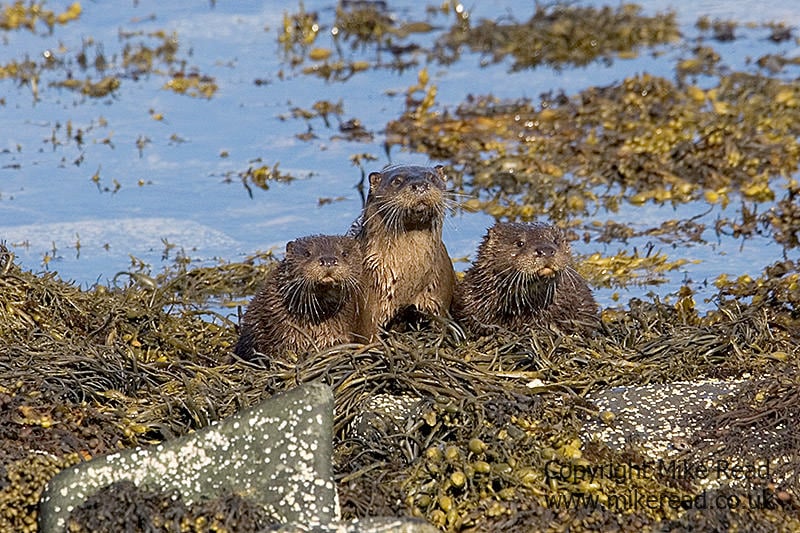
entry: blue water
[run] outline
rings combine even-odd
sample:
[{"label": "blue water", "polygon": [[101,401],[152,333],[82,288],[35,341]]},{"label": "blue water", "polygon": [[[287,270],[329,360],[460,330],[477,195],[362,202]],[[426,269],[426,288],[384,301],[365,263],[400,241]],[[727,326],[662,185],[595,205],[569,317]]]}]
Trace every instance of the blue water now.
[{"label": "blue water", "polygon": [[[344,233],[361,208],[361,198],[355,188],[361,173],[350,161],[351,154],[370,153],[378,160],[366,163],[367,170],[377,170],[389,163],[429,164],[427,156],[393,149],[390,162],[383,149],[383,127],[404,110],[404,90],[415,83],[421,64],[402,73],[380,70],[363,71],[344,83],[326,82],[285,64],[277,40],[284,13],[299,11],[293,2],[158,2],[144,0],[113,5],[83,1],[81,18],[50,32],[41,24],[35,33],[23,30],[2,33],[0,64],[51,54],[70,62],[76,79],[101,76],[95,71],[82,72],[73,61],[84,43],[100,43],[113,73],[123,72],[119,60],[125,43],[159,44],[149,37],[120,38],[120,32],[174,31],[179,43],[177,55],[191,70],[213,77],[219,88],[212,99],[194,98],[162,89],[169,77],[155,74],[122,79],[122,86],[110,96],[96,99],[48,84],[63,77],[63,69],[43,73],[35,100],[31,87],[0,79],[0,237],[12,247],[23,267],[36,271],[48,269],[85,286],[108,282],[117,272],[130,269],[131,255],[152,265],[155,271],[170,263],[179,249],[198,264],[239,260],[257,251],[282,250],[287,240],[314,233]],[[664,53],[656,58],[646,51],[637,58],[555,71],[545,67],[509,74],[507,63],[482,68],[480,55],[466,53],[453,66],[428,65],[432,83],[438,86],[437,106],[454,108],[470,94],[516,99],[562,89],[569,95],[593,85],[607,85],[641,72],[672,78],[675,59],[692,47],[699,15],[745,22],[781,21],[800,27],[800,12],[794,1],[771,2],[768,9],[756,0],[671,2],[659,0],[642,3],[646,15],[676,9],[686,43],[659,48]],[[781,258],[783,250],[766,237],[742,241],[708,236],[709,245],[676,248],[656,242],[656,249],[676,258],[698,260],[669,275],[669,283],[656,287],[630,287],[622,291],[623,300],[652,290],[667,295],[683,281],[713,281],[720,273],[758,275],[765,266]],[[767,42],[765,30],[741,28],[738,41],[712,44],[732,69],[747,69],[746,58],[785,51],[790,56],[800,53],[796,40],[779,45]],[[333,116],[329,128],[318,118],[307,121],[290,118],[292,107],[308,109],[321,99],[344,103],[343,120],[358,118],[375,136],[371,142],[350,142],[336,139],[338,121]],[[452,257],[471,256],[491,218],[481,214],[456,214],[447,221],[444,238]],[[619,213],[597,215],[597,220],[614,219],[644,229],[670,219],[690,217],[707,209],[699,205],[624,207]],[[252,199],[237,175],[248,168],[279,163],[279,171],[302,178],[291,183],[273,183],[268,190],[253,188]],[[530,17],[533,2],[475,2],[470,16],[493,18],[509,12],[521,21]],[[585,254],[645,247],[646,238],[624,243],[575,242],[575,251]],[[407,0],[391,3],[391,11],[405,20],[426,19],[422,5]],[[332,20],[333,1],[306,1],[305,11],[319,11],[322,21]],[[84,145],[66,136],[66,123],[83,130]],[[611,304],[612,289],[598,289],[598,301]],[[297,139],[310,125],[317,138],[309,142]],[[45,7],[61,13],[70,2],[49,2]],[[710,225],[721,212],[717,208],[701,220]],[[89,44],[86,56],[93,61],[99,47]],[[330,46],[329,38],[320,35],[318,46]],[[136,139],[150,139],[139,153]],[[320,206],[320,198],[342,198]],[[166,243],[174,247],[164,260]]]}]

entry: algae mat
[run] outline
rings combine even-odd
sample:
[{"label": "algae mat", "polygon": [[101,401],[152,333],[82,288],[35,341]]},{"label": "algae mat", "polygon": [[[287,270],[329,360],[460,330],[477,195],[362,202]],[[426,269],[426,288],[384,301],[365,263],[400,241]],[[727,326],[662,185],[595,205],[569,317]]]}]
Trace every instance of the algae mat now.
[{"label": "algae mat", "polygon": [[[731,523],[746,529],[797,526],[798,433],[794,418],[800,403],[799,328],[796,303],[782,297],[794,293],[799,264],[783,264],[754,282],[751,292],[734,298],[721,293],[719,310],[700,316],[683,300],[675,305],[634,300],[626,310],[604,312],[603,331],[592,337],[562,336],[545,330],[532,336],[501,335],[468,341],[458,336],[458,328],[392,334],[376,345],[336,347],[290,365],[255,365],[234,359],[229,351],[236,337],[235,326],[220,319],[202,320],[197,312],[210,298],[248,292],[274,263],[269,257],[200,270],[178,266],[155,277],[133,276],[119,287],[98,286],[84,291],[51,275],[37,275],[21,269],[6,250],[0,280],[4,297],[0,362],[3,482],[0,489],[0,519],[5,530],[34,530],[38,497],[46,481],[62,468],[100,454],[182,435],[299,383],[321,380],[334,387],[336,399],[335,465],[344,516],[418,515],[447,530],[506,530],[510,528],[618,527],[627,530],[703,523],[715,529]],[[772,460],[771,478],[761,487],[772,495],[773,507],[704,511],[669,506],[697,496],[701,479],[673,479],[666,473],[653,479],[607,477],[592,483],[574,476],[554,475],[547,465],[641,464],[649,458],[634,442],[621,450],[579,439],[585,417],[604,419],[583,396],[613,386],[687,381],[708,377],[747,377],[755,384],[733,399],[724,415],[707,421],[707,431],[723,432],[725,447],[710,449],[706,440],[685,444],[686,458],[733,457],[741,461]],[[354,437],[351,422],[375,396],[409,394],[423,399],[423,406],[404,423]],[[243,507],[235,499],[178,509],[183,530],[224,530],[225,516]],[[642,498],[658,498],[663,505],[621,510],[604,507],[602,499],[622,491],[638,491]],[[563,510],[557,496],[573,494],[601,497],[597,506]],[[777,434],[767,450],[747,452],[752,428]]]}]

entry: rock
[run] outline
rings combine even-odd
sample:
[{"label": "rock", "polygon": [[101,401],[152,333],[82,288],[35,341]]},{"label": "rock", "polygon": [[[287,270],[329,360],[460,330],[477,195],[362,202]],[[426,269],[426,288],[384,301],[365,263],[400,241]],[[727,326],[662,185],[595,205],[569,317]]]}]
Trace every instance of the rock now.
[{"label": "rock", "polygon": [[745,382],[741,380],[707,380],[694,382],[679,382],[638,386],[624,386],[600,391],[587,395],[586,399],[595,404],[600,413],[600,417],[589,421],[583,429],[587,437],[596,439],[615,449],[623,449],[628,442],[638,443],[654,457],[666,457],[681,452],[692,439],[699,428],[698,416],[713,408],[722,411],[722,401],[739,392]]},{"label": "rock", "polygon": [[330,387],[312,382],[275,396],[262,403],[189,435],[150,447],[132,449],[94,459],[63,471],[50,481],[40,501],[39,522],[42,533],[64,531],[70,513],[103,487],[122,480],[154,490],[179,493],[187,504],[233,493],[241,494],[267,509],[277,523],[319,524],[332,523],[340,519],[337,497],[332,475],[333,396]]},{"label": "rock", "polygon": [[299,524],[287,524],[273,531],[281,533],[437,533],[441,530],[420,519],[410,518],[382,517],[370,517],[348,521],[343,521],[309,528]]},{"label": "rock", "polygon": [[378,442],[387,436],[409,431],[420,415],[425,403],[422,398],[409,394],[378,394],[367,399],[361,406],[361,413],[355,416],[349,428],[350,436],[370,442]]}]

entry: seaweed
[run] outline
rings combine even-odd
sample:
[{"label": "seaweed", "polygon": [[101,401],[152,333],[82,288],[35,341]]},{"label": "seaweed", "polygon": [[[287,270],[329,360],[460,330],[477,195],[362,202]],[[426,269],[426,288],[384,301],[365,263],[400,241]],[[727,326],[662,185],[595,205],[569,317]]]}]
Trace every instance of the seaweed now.
[{"label": "seaweed", "polygon": [[138,487],[129,481],[122,481],[108,486],[89,498],[71,514],[67,529],[71,532],[159,531],[192,532],[264,531],[270,526],[274,526],[267,513],[244,497],[235,494],[189,505],[182,501],[180,495],[146,490]]},{"label": "seaweed", "polygon": [[[789,474],[796,466],[798,434],[790,418],[796,410],[798,339],[796,302],[768,296],[786,289],[798,272],[795,263],[777,263],[751,284],[721,285],[717,309],[702,315],[693,308],[691,290],[674,303],[632,299],[625,308],[604,310],[602,330],[593,336],[564,335],[548,330],[466,339],[456,325],[391,333],[370,345],[341,345],[301,358],[295,365],[275,360],[249,364],[230,353],[236,334],[235,319],[203,310],[212,302],[236,300],[253,292],[275,262],[270,255],[255,256],[243,262],[193,268],[183,258],[157,275],[137,268],[117,277],[117,285],[81,289],[51,273],[37,275],[21,269],[6,249],[2,251],[0,284],[5,299],[1,310],[0,399],[3,409],[1,496],[5,499],[6,518],[15,530],[29,530],[35,522],[34,500],[46,481],[61,468],[102,453],[182,435],[302,382],[323,381],[334,387],[336,403],[334,468],[345,518],[384,515],[420,516],[446,530],[540,527],[553,523],[586,529],[605,523],[627,530],[683,519],[668,507],[620,514],[611,506],[564,513],[554,507],[557,495],[579,490],[599,496],[622,487],[609,479],[596,486],[547,476],[547,461],[578,465],[626,458],[601,443],[584,442],[580,436],[584,417],[600,416],[585,395],[613,386],[748,376],[759,384],[736,400],[725,416],[709,420],[705,431],[716,433],[753,425],[778,431],[772,452],[788,459],[779,472]],[[181,516],[203,521],[248,507],[232,497],[202,509],[158,511],[158,516]],[[686,495],[698,487],[675,487],[671,478],[651,483],[635,479],[621,488],[652,494]],[[798,520],[796,479],[788,478],[773,490],[787,500],[779,512],[789,522]],[[760,514],[726,516],[759,524],[776,519],[775,509]],[[723,453],[705,440],[694,443],[687,453]],[[402,409],[381,419],[382,406],[395,403]],[[153,496],[125,496],[146,507]],[[737,453],[739,440],[729,438],[730,453]],[[369,414],[379,423],[359,424]],[[31,477],[24,483],[15,471]]]},{"label": "seaweed", "polygon": [[635,57],[638,48],[668,43],[680,38],[674,13],[658,14],[652,17],[642,15],[640,6],[633,4],[621,4],[616,7],[604,6],[600,7],[578,6],[565,3],[537,5],[534,13],[526,22],[483,20],[473,27],[468,17],[464,17],[439,39],[434,50],[436,56],[442,56],[453,62],[460,54],[459,49],[465,46],[489,56],[492,62],[499,62],[510,56],[513,60],[511,70],[518,70],[545,65],[562,68],[566,65],[585,65],[600,58],[608,61],[614,56]]}]

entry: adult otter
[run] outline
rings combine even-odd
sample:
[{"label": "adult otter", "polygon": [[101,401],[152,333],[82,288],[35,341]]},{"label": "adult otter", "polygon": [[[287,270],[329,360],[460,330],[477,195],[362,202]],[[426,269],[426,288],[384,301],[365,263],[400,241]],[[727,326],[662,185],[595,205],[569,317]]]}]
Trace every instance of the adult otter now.
[{"label": "adult otter", "polygon": [[598,307],[586,282],[571,265],[571,250],[563,232],[557,227],[541,223],[522,224],[497,222],[487,233],[478,249],[477,257],[457,289],[452,311],[455,318],[479,333],[486,333],[497,327],[519,332],[527,330],[531,327],[555,327],[565,332],[595,328],[598,324]]},{"label": "adult otter", "polygon": [[433,316],[447,316],[452,299],[455,283],[455,275],[451,260],[442,239],[442,227],[445,214],[446,196],[446,175],[441,165],[434,168],[418,166],[392,166],[369,175],[369,193],[359,224],[353,230],[362,251],[364,260],[364,291],[357,333],[366,340],[374,339],[381,328],[386,327],[396,318],[410,312]]},{"label": "adult otter", "polygon": [[289,351],[297,355],[308,350],[325,348],[337,344],[351,342],[358,317],[358,300],[362,270],[362,257],[357,243],[351,237],[318,235],[301,238],[287,243],[285,257],[269,275],[264,286],[251,302],[242,319],[240,335],[234,351],[240,358],[251,359],[260,354],[270,357],[283,356]]}]

